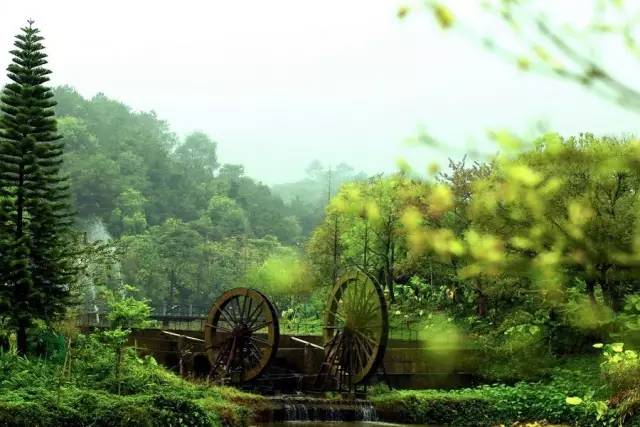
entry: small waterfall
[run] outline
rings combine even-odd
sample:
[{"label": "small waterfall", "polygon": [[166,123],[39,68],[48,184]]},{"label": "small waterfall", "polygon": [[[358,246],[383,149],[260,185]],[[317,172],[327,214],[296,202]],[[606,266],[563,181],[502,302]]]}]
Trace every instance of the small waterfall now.
[{"label": "small waterfall", "polygon": [[284,405],[286,421],[310,421],[308,407],[303,403],[285,403]]},{"label": "small waterfall", "polygon": [[289,396],[289,397],[280,398],[282,403],[282,421],[325,421],[329,422],[352,421],[362,421],[369,422],[378,421],[378,417],[374,407],[371,403],[365,400],[330,400]]},{"label": "small waterfall", "polygon": [[369,402],[359,405],[358,411],[359,410],[358,418],[362,421],[378,421],[378,417],[375,408]]},{"label": "small waterfall", "polygon": [[335,407],[335,406],[330,404],[327,409],[326,411],[326,415],[327,421],[340,421],[342,417],[341,416],[340,410]]},{"label": "small waterfall", "polygon": [[[91,243],[98,242],[110,242],[112,238],[101,219],[96,217],[88,220],[84,223],[83,229],[85,230],[86,241]],[[84,280],[86,283],[88,291],[87,297],[95,316],[94,320],[96,325],[101,325],[100,308],[96,303],[98,295],[94,279],[94,275],[97,269],[101,267],[92,264],[88,266]],[[122,284],[122,276],[119,262],[115,262],[111,267],[113,275],[120,286]]]}]

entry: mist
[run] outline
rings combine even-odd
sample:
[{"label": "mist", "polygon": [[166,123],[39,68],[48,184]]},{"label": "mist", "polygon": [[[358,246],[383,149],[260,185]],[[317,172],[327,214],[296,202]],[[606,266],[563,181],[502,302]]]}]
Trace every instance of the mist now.
[{"label": "mist", "polygon": [[[185,2],[115,1],[98,5],[79,1],[50,2],[26,0],[2,10],[0,27],[17,31],[30,17],[44,30],[55,85],[69,84],[87,98],[101,92],[140,111],[154,111],[181,137],[200,129],[218,143],[219,158],[225,163],[243,164],[248,175],[272,185],[302,179],[309,164],[316,159],[329,166],[344,162],[367,174],[396,171],[399,158],[407,159],[418,172],[434,161],[446,166],[447,157],[457,158],[474,151],[491,154],[494,150],[485,133],[491,129],[532,130],[539,121],[566,136],[586,130],[581,125],[588,122],[590,132],[605,134],[637,133],[638,123],[634,115],[576,87],[546,77],[524,73],[459,34],[442,34],[430,15],[420,13],[401,21],[396,16],[400,1],[330,1],[312,4],[288,0],[272,2]],[[423,129],[441,141],[447,150],[430,150],[406,144]],[[0,33],[0,45],[12,45],[12,31]],[[5,69],[10,59],[7,50],[0,52],[0,68]],[[458,1],[460,12],[475,13],[469,2]]]}]

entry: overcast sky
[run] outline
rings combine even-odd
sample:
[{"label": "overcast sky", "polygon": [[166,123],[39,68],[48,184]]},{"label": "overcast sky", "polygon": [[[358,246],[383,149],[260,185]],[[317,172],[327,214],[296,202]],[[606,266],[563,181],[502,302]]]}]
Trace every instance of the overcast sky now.
[{"label": "overcast sky", "polygon": [[[100,91],[139,110],[153,110],[180,135],[200,129],[218,141],[221,162],[244,164],[249,175],[271,184],[299,179],[313,158],[328,164],[343,162],[370,173],[395,170],[398,157],[406,157],[417,167],[451,156],[462,157],[470,140],[489,150],[484,136],[489,129],[508,128],[518,132],[527,131],[540,119],[566,136],[587,130],[596,133],[640,133],[638,116],[600,100],[569,84],[523,73],[487,53],[459,34],[441,32],[425,12],[400,22],[395,15],[400,2],[385,0],[163,1],[40,1],[20,0],[0,9],[0,67],[5,70],[14,36],[29,17],[35,20],[45,37],[54,84],[69,84],[89,98]],[[408,147],[405,141],[422,127],[448,144],[446,153]]]}]

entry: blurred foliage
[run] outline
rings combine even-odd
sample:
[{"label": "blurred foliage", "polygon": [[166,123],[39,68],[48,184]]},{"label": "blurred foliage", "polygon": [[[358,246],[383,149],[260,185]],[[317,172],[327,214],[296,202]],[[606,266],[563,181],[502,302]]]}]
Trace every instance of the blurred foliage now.
[{"label": "blurred foliage", "polygon": [[365,269],[383,285],[390,304],[391,336],[418,337],[429,350],[447,352],[443,360],[463,359],[465,349],[478,350],[477,360],[464,362],[485,379],[507,381],[532,380],[545,375],[568,354],[590,354],[593,342],[616,339],[637,346],[637,295],[640,291],[638,279],[638,210],[640,145],[633,139],[600,138],[587,134],[565,139],[551,132],[530,143],[506,132],[494,134],[504,151],[487,163],[450,162],[450,169],[427,181],[404,173],[344,185],[328,206],[324,222],[315,231],[306,247],[311,279],[318,291],[329,288],[336,277],[352,268]]},{"label": "blurred foliage", "polygon": [[398,9],[397,17],[405,20],[415,11],[426,10],[433,15],[435,23],[443,30],[458,31],[524,72],[533,72],[552,76],[577,84],[600,97],[634,111],[640,111],[640,89],[630,70],[637,70],[640,57],[640,9],[637,2],[622,0],[583,0],[558,3],[548,0],[486,0],[478,2],[469,2],[462,0],[429,0],[425,2],[410,1]]}]

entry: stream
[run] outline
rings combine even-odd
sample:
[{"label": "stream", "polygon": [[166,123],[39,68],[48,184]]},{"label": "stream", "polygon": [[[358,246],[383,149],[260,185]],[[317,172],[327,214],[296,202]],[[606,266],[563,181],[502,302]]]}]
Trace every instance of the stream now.
[{"label": "stream", "polygon": [[405,426],[422,427],[438,427],[436,426],[430,426],[414,424],[401,424],[372,421],[283,421],[281,422],[275,422],[260,424],[256,424],[256,427],[315,427],[319,426],[336,427],[401,427]]},{"label": "stream", "polygon": [[336,427],[399,427],[403,426],[428,427],[425,425],[381,422],[375,409],[369,401],[363,399],[343,400],[330,400],[298,396],[280,396],[271,399],[273,404],[271,412],[253,425],[257,427],[317,427],[321,426]]}]

